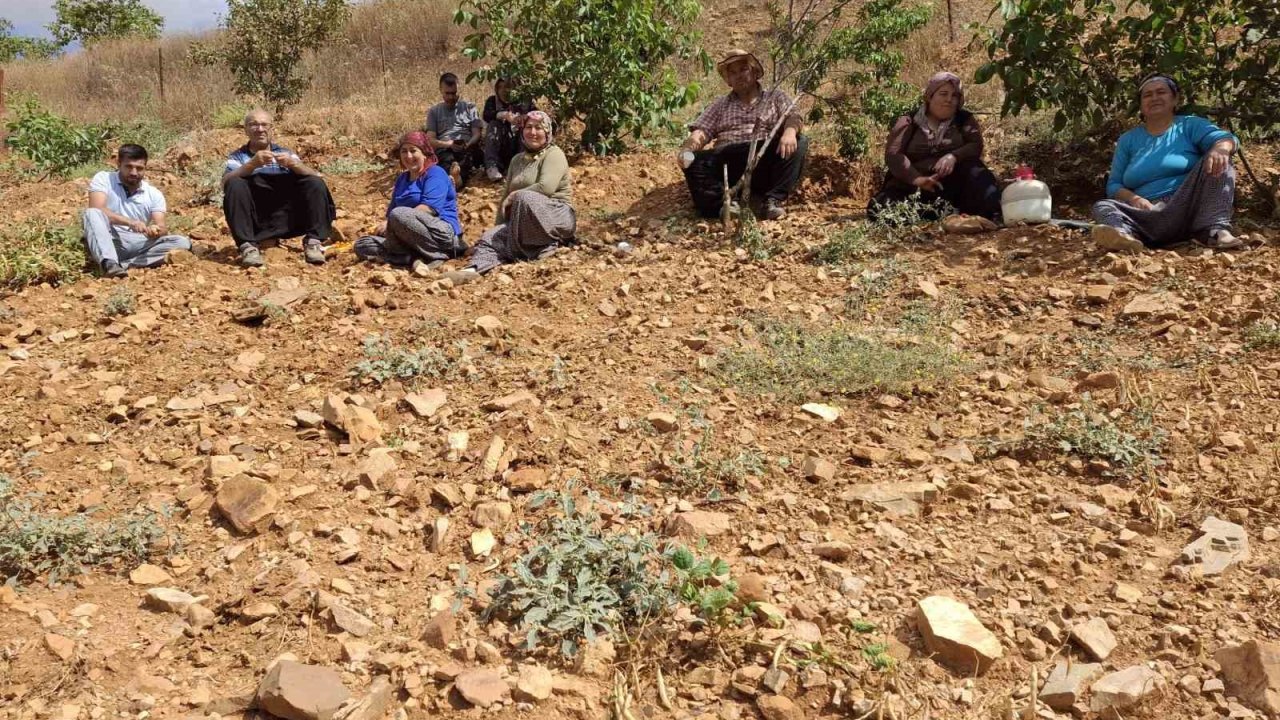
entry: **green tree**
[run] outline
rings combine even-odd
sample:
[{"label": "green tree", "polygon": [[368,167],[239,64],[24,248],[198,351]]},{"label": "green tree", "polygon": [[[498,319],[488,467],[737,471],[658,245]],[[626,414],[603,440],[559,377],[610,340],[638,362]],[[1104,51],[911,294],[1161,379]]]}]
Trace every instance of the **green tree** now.
[{"label": "green tree", "polygon": [[192,50],[193,59],[204,64],[221,63],[232,72],[236,92],[259,98],[273,107],[277,115],[300,100],[310,80],[301,72],[303,55],[320,47],[340,29],[349,15],[347,0],[228,0],[228,12],[223,22],[226,31],[217,45],[198,46]]},{"label": "green tree", "polygon": [[138,0],[55,0],[55,21],[47,26],[60,47],[77,41],[85,47],[102,40],[134,36],[146,38],[155,38],[159,36],[164,24],[163,18]]},{"label": "green tree", "polygon": [[464,56],[476,62],[491,61],[468,78],[490,81],[502,76],[520,77],[524,93],[550,98],[561,120],[580,119],[583,123],[582,145],[600,154],[622,151],[626,137],[637,138],[648,128],[672,126],[671,113],[697,100],[698,83],[681,81],[672,61],[691,61],[705,73],[711,64],[699,45],[701,34],[694,29],[702,4],[696,0],[463,0],[453,20],[472,29],[464,41]]},{"label": "green tree", "polygon": [[7,63],[19,59],[40,59],[55,56],[59,51],[59,46],[50,40],[12,35],[14,25],[8,19],[0,18],[0,63]]}]

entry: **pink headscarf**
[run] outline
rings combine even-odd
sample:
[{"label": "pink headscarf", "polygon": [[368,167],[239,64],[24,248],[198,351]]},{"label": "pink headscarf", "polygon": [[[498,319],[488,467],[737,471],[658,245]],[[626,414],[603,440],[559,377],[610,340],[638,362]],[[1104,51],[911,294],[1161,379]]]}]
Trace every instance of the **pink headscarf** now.
[{"label": "pink headscarf", "polygon": [[407,145],[415,147],[421,150],[426,157],[426,161],[423,169],[424,172],[432,166],[438,164],[438,158],[425,132],[419,130],[415,130],[402,135],[395,148],[394,153],[398,158],[400,150]]}]

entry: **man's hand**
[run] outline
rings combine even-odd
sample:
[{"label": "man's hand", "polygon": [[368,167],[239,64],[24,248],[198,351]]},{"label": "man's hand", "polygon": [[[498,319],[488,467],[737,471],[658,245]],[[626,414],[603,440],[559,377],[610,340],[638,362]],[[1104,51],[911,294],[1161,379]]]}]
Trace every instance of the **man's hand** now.
[{"label": "man's hand", "polygon": [[137,220],[132,220],[128,222],[127,227],[134,232],[141,234],[147,234],[148,226],[145,222]]},{"label": "man's hand", "polygon": [[938,178],[935,174],[934,176],[921,176],[916,178],[912,183],[916,188],[930,192],[938,193],[944,188]]},{"label": "man's hand", "polygon": [[1134,194],[1126,203],[1137,209],[1146,210],[1152,210],[1154,207],[1152,203],[1144,197]]},{"label": "man's hand", "polygon": [[276,161],[276,155],[269,150],[262,150],[255,153],[248,163],[255,169],[271,164]]},{"label": "man's hand", "polygon": [[781,135],[778,146],[778,154],[783,159],[788,159],[795,153],[798,143],[796,130],[793,128],[787,128]]},{"label": "man's hand", "polygon": [[154,223],[146,226],[145,233],[150,239],[156,239],[166,234],[166,229]]},{"label": "man's hand", "polygon": [[377,226],[373,234],[379,236],[385,237],[387,230],[387,223],[384,221]]},{"label": "man's hand", "polygon": [[1206,155],[1204,159],[1206,172],[1213,177],[1217,177],[1222,175],[1230,165],[1230,153],[1220,146],[1215,145]]},{"label": "man's hand", "polygon": [[296,158],[290,153],[281,152],[273,154],[273,158],[281,167],[292,170],[297,166],[298,162]]},{"label": "man's hand", "polygon": [[954,155],[947,153],[940,158],[935,164],[933,168],[935,172],[934,177],[939,179],[946,177],[953,172],[956,163],[956,159]]}]

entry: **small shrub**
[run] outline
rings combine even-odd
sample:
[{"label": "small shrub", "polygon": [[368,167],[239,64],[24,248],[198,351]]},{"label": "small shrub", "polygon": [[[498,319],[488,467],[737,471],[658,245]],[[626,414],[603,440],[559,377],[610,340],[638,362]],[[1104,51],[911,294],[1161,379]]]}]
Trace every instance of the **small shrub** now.
[{"label": "small shrub", "polygon": [[131,315],[136,312],[136,300],[132,291],[126,286],[117,286],[110,294],[104,304],[103,311],[105,317],[121,317]]},{"label": "small shrub", "polygon": [[[557,645],[564,656],[573,657],[583,645],[603,635],[618,635],[640,626],[668,611],[675,602],[669,573],[658,550],[658,540],[655,535],[603,530],[597,513],[581,508],[568,493],[549,492],[537,495],[529,506],[534,509],[555,500],[558,509],[529,531],[534,544],[500,579],[482,619],[486,621],[496,616],[518,624],[524,634],[526,648],[531,650],[541,645]],[[590,493],[589,500],[594,503],[599,498]]]},{"label": "small shrub", "polygon": [[960,356],[948,346],[928,341],[909,343],[853,334],[842,328],[818,328],[767,320],[756,324],[757,338],[750,345],[722,353],[712,371],[725,384],[748,392],[773,394],[781,399],[798,400],[833,394],[853,395],[869,392],[908,392],[914,389],[932,387],[956,373],[962,364]]},{"label": "small shrub", "polygon": [[1108,462],[1119,474],[1160,466],[1163,462],[1160,455],[1168,433],[1156,425],[1149,411],[1139,410],[1113,418],[1086,404],[1079,408],[1057,413],[1051,416],[1032,417],[1025,422],[1023,439],[1014,443],[1014,449],[1041,453],[1073,455],[1085,460],[1102,460]]},{"label": "small shrub", "polygon": [[41,510],[37,497],[16,495],[9,477],[0,475],[0,576],[11,582],[26,581],[45,575],[51,585],[88,567],[135,564],[151,557],[166,533],[160,522],[161,516],[151,511],[139,510],[122,517],[104,521],[95,520],[85,513],[66,516],[53,515]]},{"label": "small shrub", "polygon": [[437,349],[424,347],[416,350],[408,350],[397,347],[385,336],[372,335],[365,338],[363,348],[365,359],[355,365],[349,374],[359,382],[370,382],[381,384],[394,379],[409,380],[421,377],[447,378],[455,374],[457,367],[456,361]]},{"label": "small shrub", "polygon": [[1273,321],[1261,321],[1253,323],[1244,332],[1246,350],[1269,350],[1280,349],[1280,325]]},{"label": "small shrub", "polygon": [[741,220],[738,232],[735,237],[735,244],[745,250],[749,258],[755,261],[763,261],[768,260],[780,254],[785,247],[776,239],[771,237],[761,226],[751,210],[744,208],[740,216]]},{"label": "small shrub", "polygon": [[106,39],[132,37],[151,39],[158,38],[164,25],[163,17],[143,4],[142,0],[54,0],[55,21],[47,26],[57,43],[62,46],[77,42],[87,47]]},{"label": "small shrub", "polygon": [[931,222],[936,218],[952,214],[956,211],[944,200],[938,199],[931,203],[923,203],[917,196],[900,203],[894,203],[882,209],[876,221],[855,223],[843,226],[828,235],[828,241],[813,252],[813,260],[816,264],[839,266],[851,265],[880,254],[897,246],[920,241],[928,237],[918,231],[920,226]]},{"label": "small shrub", "polygon": [[327,175],[352,175],[382,170],[385,166],[365,159],[342,156],[322,163],[319,168],[321,172]]},{"label": "small shrub", "polygon": [[226,105],[222,105],[215,109],[211,117],[211,124],[215,128],[237,129],[242,128],[245,117],[249,111],[254,108],[248,103],[232,103]]},{"label": "small shrub", "polygon": [[19,226],[0,247],[0,284],[9,289],[17,290],[28,285],[44,282],[59,284],[76,280],[82,273],[87,260],[79,226],[64,226],[38,222]]},{"label": "small shrub", "polygon": [[92,163],[102,163],[106,156],[105,143],[114,131],[107,125],[80,125],[43,108],[36,100],[28,98],[15,105],[12,110],[12,117],[6,123],[8,134],[4,141],[16,154],[28,160],[40,173],[65,175],[77,167]]},{"label": "small shrub", "polygon": [[687,450],[682,444],[668,461],[671,478],[683,494],[703,496],[713,501],[722,500],[726,492],[736,491],[742,487],[748,477],[764,475],[765,470],[763,460],[759,454],[752,452],[741,452],[731,457],[721,455],[711,450],[712,434],[711,427],[706,427],[701,438]]},{"label": "small shrub", "polygon": [[671,563],[676,572],[676,597],[689,605],[695,614],[703,620],[714,633],[738,623],[740,618],[732,610],[737,602],[737,583],[730,578],[730,566],[720,557],[699,560],[691,550],[685,547],[676,547],[670,554]]}]

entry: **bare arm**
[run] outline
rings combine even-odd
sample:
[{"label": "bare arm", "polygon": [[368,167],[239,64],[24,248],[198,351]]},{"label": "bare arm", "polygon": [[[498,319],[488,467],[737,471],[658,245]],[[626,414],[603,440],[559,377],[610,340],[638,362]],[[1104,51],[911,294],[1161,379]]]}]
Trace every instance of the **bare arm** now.
[{"label": "bare arm", "polygon": [[114,212],[108,209],[106,202],[106,193],[100,192],[91,192],[89,195],[89,208],[101,210],[106,216],[111,224],[126,226],[139,232],[143,231],[145,224]]}]

